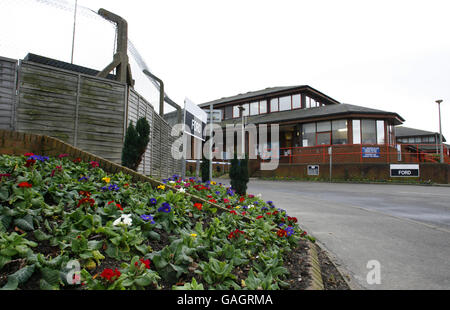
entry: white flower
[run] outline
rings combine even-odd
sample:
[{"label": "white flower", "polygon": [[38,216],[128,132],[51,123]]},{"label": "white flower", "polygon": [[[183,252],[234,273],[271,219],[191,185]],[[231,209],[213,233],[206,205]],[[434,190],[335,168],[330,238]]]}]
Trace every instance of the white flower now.
[{"label": "white flower", "polygon": [[185,193],[186,192],[184,188],[180,188],[179,191],[181,193]]},{"label": "white flower", "polygon": [[260,193],[256,195],[257,198],[261,198],[262,196],[262,194]]},{"label": "white flower", "polygon": [[255,205],[249,205],[248,208],[250,208],[250,209],[255,207],[253,206]]},{"label": "white flower", "polygon": [[131,214],[123,214],[123,215],[114,221],[113,224],[115,226],[122,224],[124,224],[128,226],[131,226],[132,223]]},{"label": "white flower", "polygon": [[175,184],[175,181],[170,181],[167,183],[171,184]]}]

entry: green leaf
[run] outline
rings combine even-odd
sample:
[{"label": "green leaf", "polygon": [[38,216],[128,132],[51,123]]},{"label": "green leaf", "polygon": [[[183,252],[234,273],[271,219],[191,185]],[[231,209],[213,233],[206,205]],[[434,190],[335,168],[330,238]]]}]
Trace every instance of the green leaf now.
[{"label": "green leaf", "polygon": [[9,262],[11,261],[9,257],[5,256],[0,256],[0,270],[2,269],[4,265],[5,265]]},{"label": "green leaf", "polygon": [[13,290],[17,289],[18,285],[24,283],[30,278],[34,271],[35,267],[35,265],[34,264],[20,269],[13,274],[8,276],[8,281],[6,285],[1,288],[1,290]]},{"label": "green leaf", "polygon": [[44,280],[49,284],[54,287],[55,286],[59,286],[60,280],[60,275],[58,270],[51,269],[46,267],[45,267],[41,269],[42,279]]},{"label": "green leaf", "polygon": [[7,187],[3,186],[1,187],[0,188],[0,201],[7,201],[9,197],[9,192]]},{"label": "green leaf", "polygon": [[14,277],[8,277],[8,281],[0,290],[16,290],[19,284],[18,279]]},{"label": "green leaf", "polygon": [[26,231],[30,231],[34,230],[34,226],[32,220],[30,222],[28,221],[24,218],[19,218],[21,219],[15,219],[14,221],[14,225],[15,225],[22,229]]},{"label": "green leaf", "polygon": [[151,284],[152,282],[152,281],[149,277],[143,276],[144,277],[140,277],[134,281],[136,285],[138,285],[142,287],[145,287]]},{"label": "green leaf", "polygon": [[154,231],[150,231],[149,233],[148,231],[148,237],[154,240],[160,241],[160,234]]},{"label": "green leaf", "polygon": [[54,286],[48,283],[46,280],[42,279],[40,281],[40,289],[43,290],[58,290],[58,287],[56,286]]},{"label": "green leaf", "polygon": [[34,233],[35,238],[39,241],[49,240],[51,237],[50,235],[46,234],[45,233],[38,229],[39,230],[35,230]]}]

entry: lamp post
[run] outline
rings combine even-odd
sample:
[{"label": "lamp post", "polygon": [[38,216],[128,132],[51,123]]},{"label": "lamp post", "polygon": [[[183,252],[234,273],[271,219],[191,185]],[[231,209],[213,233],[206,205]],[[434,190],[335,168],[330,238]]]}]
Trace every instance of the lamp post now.
[{"label": "lamp post", "polygon": [[436,103],[438,103],[439,117],[439,124],[440,142],[440,163],[444,163],[443,150],[443,141],[441,125],[441,120],[440,103],[444,100],[436,100]]},{"label": "lamp post", "polygon": [[242,155],[245,159],[245,142],[244,119],[244,112],[245,108],[241,105],[240,104],[239,109],[241,114],[242,120],[241,141],[242,145],[241,147]]}]

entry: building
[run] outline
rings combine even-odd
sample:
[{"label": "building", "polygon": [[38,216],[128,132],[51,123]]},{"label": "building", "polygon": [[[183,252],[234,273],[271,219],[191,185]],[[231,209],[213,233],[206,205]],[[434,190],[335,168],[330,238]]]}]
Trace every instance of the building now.
[{"label": "building", "polygon": [[[274,148],[274,143],[278,143],[280,163],[313,163],[328,162],[328,147],[333,147],[336,160],[340,162],[389,161],[390,153],[396,152],[395,145],[396,144],[394,126],[402,124],[405,120],[396,113],[342,103],[307,85],[286,87],[275,87],[224,98],[198,105],[207,110],[212,103],[213,109],[222,111],[222,127],[233,124],[239,124],[244,116],[246,125],[279,124],[279,141],[268,141],[266,145],[254,145],[259,157]],[[236,150],[226,150],[228,156]],[[396,156],[391,159],[395,160]]]}]

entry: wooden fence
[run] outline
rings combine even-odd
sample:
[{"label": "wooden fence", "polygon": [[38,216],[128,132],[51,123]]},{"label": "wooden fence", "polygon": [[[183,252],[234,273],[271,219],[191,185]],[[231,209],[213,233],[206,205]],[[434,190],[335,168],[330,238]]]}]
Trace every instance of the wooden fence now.
[{"label": "wooden fence", "polygon": [[151,138],[150,142],[138,171],[143,174],[160,177],[166,177],[181,171],[181,163],[170,156],[170,142],[174,139],[170,136],[170,127],[154,110],[153,106],[133,89],[124,84],[111,80],[23,60],[19,62],[10,59],[0,58],[0,111],[1,129],[13,130],[51,136],[62,140],[76,147],[116,163],[120,164],[124,137],[128,125],[131,120],[135,125],[138,118],[145,117],[150,124],[151,132]]}]

